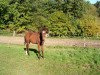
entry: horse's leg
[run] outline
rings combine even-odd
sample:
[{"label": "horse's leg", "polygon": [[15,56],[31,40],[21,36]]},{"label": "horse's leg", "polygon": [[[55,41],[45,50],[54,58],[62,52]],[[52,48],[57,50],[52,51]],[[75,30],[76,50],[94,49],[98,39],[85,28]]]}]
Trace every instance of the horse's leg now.
[{"label": "horse's leg", "polygon": [[44,58],[44,49],[43,45],[41,46],[42,50],[42,58]]},{"label": "horse's leg", "polygon": [[29,43],[26,43],[26,55],[29,55]]},{"label": "horse's leg", "polygon": [[40,44],[38,44],[38,53],[39,53],[38,57],[40,60],[40,55],[41,57],[40,52]]}]

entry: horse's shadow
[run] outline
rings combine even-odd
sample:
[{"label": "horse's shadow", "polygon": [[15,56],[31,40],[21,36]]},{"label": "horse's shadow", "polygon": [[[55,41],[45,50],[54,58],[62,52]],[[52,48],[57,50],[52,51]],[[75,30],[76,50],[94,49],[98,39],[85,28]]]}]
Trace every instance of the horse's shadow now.
[{"label": "horse's shadow", "polygon": [[[35,53],[38,58],[39,58],[38,51],[37,49],[29,48],[29,51],[31,51]],[[26,51],[26,48],[23,49]]]}]

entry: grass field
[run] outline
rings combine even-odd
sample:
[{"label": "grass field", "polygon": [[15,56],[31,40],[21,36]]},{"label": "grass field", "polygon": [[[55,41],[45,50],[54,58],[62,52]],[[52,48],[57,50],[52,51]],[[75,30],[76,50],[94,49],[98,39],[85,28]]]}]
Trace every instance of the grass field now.
[{"label": "grass field", "polygon": [[26,56],[24,50],[24,46],[20,45],[1,44],[0,45],[0,75],[99,75],[100,73],[100,49],[98,48],[87,48],[71,47],[58,46],[52,47],[54,46],[49,46],[45,47],[45,59],[40,59],[40,61],[37,57],[35,49],[37,49],[37,47],[35,44],[32,48],[31,46],[30,56]]}]

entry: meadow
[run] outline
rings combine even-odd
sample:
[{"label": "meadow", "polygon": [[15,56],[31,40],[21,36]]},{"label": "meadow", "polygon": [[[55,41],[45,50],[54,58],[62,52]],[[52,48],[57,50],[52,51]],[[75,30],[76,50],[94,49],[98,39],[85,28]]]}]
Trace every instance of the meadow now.
[{"label": "meadow", "polygon": [[41,57],[40,61],[37,57],[37,46],[35,45],[30,47],[30,56],[25,55],[24,48],[24,46],[22,45],[3,44],[0,44],[0,75],[99,75],[100,73],[100,49],[98,48],[90,48],[78,47],[74,47],[58,46],[45,46],[45,59],[42,59]]}]

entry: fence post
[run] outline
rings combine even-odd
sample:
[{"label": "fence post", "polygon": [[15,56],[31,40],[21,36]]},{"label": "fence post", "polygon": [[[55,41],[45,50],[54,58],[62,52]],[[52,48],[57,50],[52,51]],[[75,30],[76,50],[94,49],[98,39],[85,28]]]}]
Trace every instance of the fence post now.
[{"label": "fence post", "polygon": [[84,38],[84,47],[86,47],[85,36]]},{"label": "fence post", "polygon": [[99,34],[97,32],[97,38],[99,38]]},{"label": "fence post", "polygon": [[14,30],[13,33],[13,37],[15,37],[16,32]]}]

